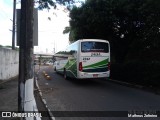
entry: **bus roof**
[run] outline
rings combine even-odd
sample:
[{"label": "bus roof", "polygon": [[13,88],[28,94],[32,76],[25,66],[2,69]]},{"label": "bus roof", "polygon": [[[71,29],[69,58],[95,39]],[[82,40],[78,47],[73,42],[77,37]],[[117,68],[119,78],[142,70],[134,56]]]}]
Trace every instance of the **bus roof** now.
[{"label": "bus roof", "polygon": [[82,41],[93,41],[104,42],[109,43],[109,41],[108,40],[100,39],[79,39],[81,40],[77,40],[81,42]]}]

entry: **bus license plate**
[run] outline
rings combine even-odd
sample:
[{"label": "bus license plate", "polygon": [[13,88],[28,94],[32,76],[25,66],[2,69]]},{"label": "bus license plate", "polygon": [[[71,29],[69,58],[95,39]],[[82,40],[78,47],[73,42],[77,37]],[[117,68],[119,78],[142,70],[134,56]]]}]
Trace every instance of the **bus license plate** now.
[{"label": "bus license plate", "polygon": [[93,77],[98,77],[98,74],[93,74]]}]

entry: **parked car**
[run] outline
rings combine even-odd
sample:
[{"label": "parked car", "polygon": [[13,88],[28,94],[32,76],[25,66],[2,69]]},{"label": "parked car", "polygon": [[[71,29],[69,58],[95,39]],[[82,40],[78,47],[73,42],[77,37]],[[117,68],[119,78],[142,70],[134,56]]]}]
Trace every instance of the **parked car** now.
[{"label": "parked car", "polygon": [[56,60],[53,65],[54,72],[55,70],[56,72],[56,67],[58,62]]},{"label": "parked car", "polygon": [[45,62],[45,65],[53,65],[53,62],[52,61],[49,61]]}]

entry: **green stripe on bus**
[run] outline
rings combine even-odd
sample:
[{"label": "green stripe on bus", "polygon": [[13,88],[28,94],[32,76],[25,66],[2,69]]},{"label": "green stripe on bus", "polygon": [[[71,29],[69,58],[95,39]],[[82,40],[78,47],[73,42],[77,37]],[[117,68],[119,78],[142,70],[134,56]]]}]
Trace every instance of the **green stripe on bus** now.
[{"label": "green stripe on bus", "polygon": [[75,74],[73,75],[77,77],[77,63],[76,59],[73,59],[69,60],[65,66],[66,70],[68,71],[72,71],[73,74]]},{"label": "green stripe on bus", "polygon": [[90,65],[84,66],[82,67],[85,68],[92,68],[104,65],[108,65],[107,64],[109,60],[110,59],[106,59],[104,60]]},{"label": "green stripe on bus", "polygon": [[86,69],[95,69],[102,68],[106,68],[108,66],[97,66],[99,67],[95,66],[97,67],[87,68],[83,68]]},{"label": "green stripe on bus", "polygon": [[94,68],[92,69],[97,68],[107,67],[107,64],[103,64],[103,65],[96,66],[84,68],[85,69],[91,69]]}]

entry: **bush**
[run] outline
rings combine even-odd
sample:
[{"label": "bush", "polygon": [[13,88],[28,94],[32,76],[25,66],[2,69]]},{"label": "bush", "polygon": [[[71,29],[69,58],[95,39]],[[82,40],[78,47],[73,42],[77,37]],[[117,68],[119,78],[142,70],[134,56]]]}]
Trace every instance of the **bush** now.
[{"label": "bush", "polygon": [[133,61],[135,62],[130,62],[122,64],[111,64],[111,79],[114,79],[127,82],[134,84],[138,84],[146,86],[160,87],[160,62],[144,63],[146,62]]}]

